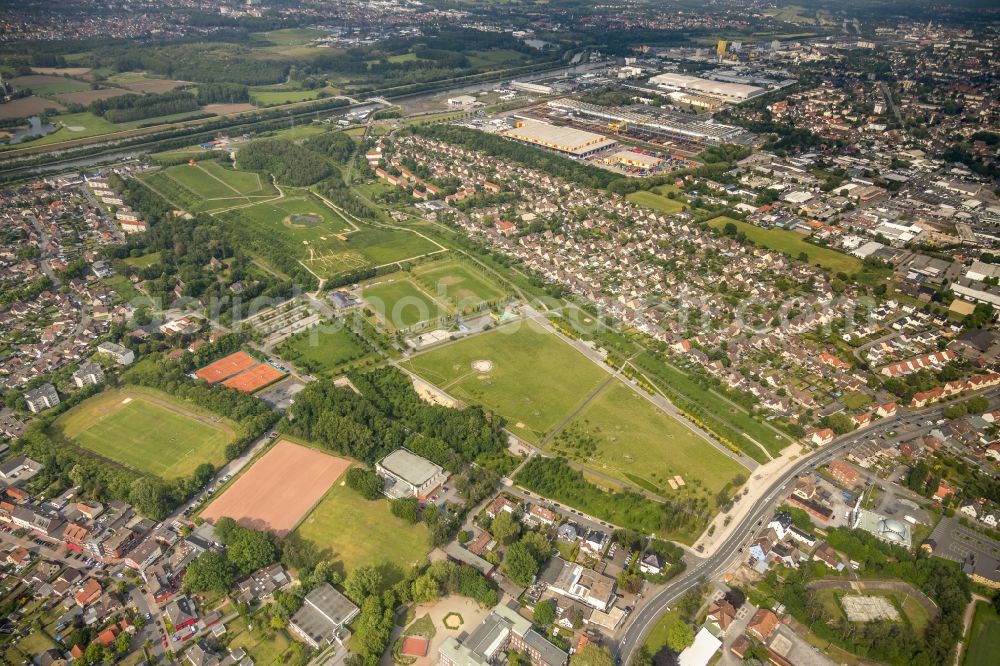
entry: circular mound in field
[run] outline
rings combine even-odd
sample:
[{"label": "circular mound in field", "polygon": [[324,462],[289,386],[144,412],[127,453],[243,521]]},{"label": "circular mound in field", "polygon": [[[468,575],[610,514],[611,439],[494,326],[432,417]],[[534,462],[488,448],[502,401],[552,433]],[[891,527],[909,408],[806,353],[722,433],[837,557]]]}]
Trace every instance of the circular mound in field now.
[{"label": "circular mound in field", "polygon": [[491,360],[481,359],[472,362],[472,368],[476,371],[480,373],[487,373],[493,370],[494,364]]},{"label": "circular mound in field", "polygon": [[283,220],[284,224],[287,226],[295,228],[308,228],[316,226],[323,222],[323,218],[319,215],[310,213],[305,213],[303,214],[294,214],[287,217]]}]

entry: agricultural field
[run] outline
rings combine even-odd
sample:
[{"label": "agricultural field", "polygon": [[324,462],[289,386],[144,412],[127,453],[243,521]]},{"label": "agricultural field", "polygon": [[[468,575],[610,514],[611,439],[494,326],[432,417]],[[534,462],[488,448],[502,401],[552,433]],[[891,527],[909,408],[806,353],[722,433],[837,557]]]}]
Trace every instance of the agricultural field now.
[{"label": "agricultural field", "polygon": [[607,373],[563,341],[534,322],[519,322],[468,338],[412,358],[407,365],[409,369],[459,399],[471,404],[481,404],[505,417],[514,432],[531,442],[538,443],[573,413],[580,404],[609,377]]},{"label": "agricultural field", "polygon": [[1000,616],[990,603],[981,601],[976,604],[975,614],[970,633],[963,663],[964,666],[992,666],[1000,662],[1000,641],[997,637],[1000,633]]},{"label": "agricultural field", "polygon": [[312,100],[317,99],[320,93],[320,89],[314,89],[312,90],[251,90],[250,95],[251,99],[258,104],[263,106],[267,106]]},{"label": "agricultural field", "polygon": [[40,95],[49,95],[73,92],[89,89],[89,84],[65,77],[40,74],[20,76],[10,80],[11,84],[18,88],[30,88],[33,93]]},{"label": "agricultural field", "polygon": [[[61,111],[65,109],[63,105],[44,98],[32,95],[27,97],[16,99],[0,105],[0,120],[6,120],[24,118],[39,114],[47,110]],[[25,145],[31,142],[26,142],[18,146]]]},{"label": "agricultural field", "polygon": [[363,299],[375,312],[382,322],[393,330],[406,329],[422,322],[431,320],[447,315],[449,311],[446,306],[404,274],[396,274],[396,277],[381,278],[363,289]]},{"label": "agricultural field", "polygon": [[492,279],[487,277],[464,262],[453,260],[445,260],[419,266],[413,271],[417,281],[430,293],[440,300],[446,301],[453,308],[459,311],[476,308],[485,302],[500,300],[508,293]]},{"label": "agricultural field", "polygon": [[170,201],[196,212],[209,212],[248,204],[278,196],[278,192],[266,177],[254,172],[242,171],[226,168],[216,161],[201,161],[194,164],[180,164],[150,173],[143,178],[148,185]]},{"label": "agricultural field", "polygon": [[85,401],[59,417],[55,423],[64,435],[81,446],[118,463],[141,472],[169,480],[190,475],[198,465],[208,462],[218,466],[225,462],[225,446],[235,438],[235,425],[228,420],[177,400],[168,394],[145,388],[130,387],[119,390],[108,390]]},{"label": "agricultural field", "polygon": [[684,203],[678,200],[669,198],[649,191],[638,191],[626,195],[628,200],[637,205],[648,208],[667,214],[673,214],[681,211],[684,207]]},{"label": "agricultural field", "polygon": [[[295,531],[299,536],[316,544],[321,549],[328,549],[331,561],[340,562],[347,573],[362,565],[392,564],[399,578],[414,564],[423,560],[431,550],[430,532],[422,522],[413,525],[391,514],[389,502],[382,499],[369,501],[341,482],[333,486]],[[388,582],[395,582],[396,577],[389,576]]]},{"label": "agricultural field", "polygon": [[123,96],[132,93],[122,88],[108,87],[96,89],[88,89],[70,92],[59,95],[59,100],[69,103],[76,103],[86,106],[96,101]]},{"label": "agricultural field", "polygon": [[803,251],[808,257],[809,263],[819,266],[833,273],[841,272],[851,275],[861,270],[862,262],[855,257],[831,249],[818,246],[806,242],[801,234],[783,229],[764,229],[755,225],[722,216],[711,220],[707,223],[714,228],[721,229],[728,223],[733,223],[751,241],[757,245],[784,253],[796,259]]},{"label": "agricultural field", "polygon": [[312,374],[330,374],[350,363],[370,355],[372,351],[368,344],[343,324],[336,326],[321,325],[299,333],[283,341],[276,347],[275,352],[282,358],[296,365],[303,370]]},{"label": "agricultural field", "polygon": [[[621,480],[668,498],[679,493],[707,490],[709,501],[713,501],[717,493],[738,474],[746,475],[746,469],[673,417],[667,414],[617,380],[601,391],[581,412],[548,446],[549,450]],[[685,485],[676,487],[669,482],[680,475]]]}]

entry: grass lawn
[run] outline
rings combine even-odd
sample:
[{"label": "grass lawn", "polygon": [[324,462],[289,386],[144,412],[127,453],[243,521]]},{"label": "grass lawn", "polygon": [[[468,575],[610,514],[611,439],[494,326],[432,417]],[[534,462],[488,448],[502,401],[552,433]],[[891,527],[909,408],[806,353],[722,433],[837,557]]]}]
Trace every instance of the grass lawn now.
[{"label": "grass lawn", "polygon": [[860,391],[855,391],[844,394],[840,399],[846,408],[853,411],[858,410],[872,403],[871,397]]},{"label": "grass lawn", "polygon": [[311,373],[328,374],[350,362],[371,354],[372,352],[367,343],[347,327],[341,324],[335,327],[322,325],[297,334],[281,342],[275,350],[279,355]]},{"label": "grass lawn", "polygon": [[[606,372],[554,335],[532,322],[520,322],[474,336],[412,358],[408,365],[411,370],[467,403],[481,404],[505,417],[514,431],[529,441],[537,443],[566,418],[608,377]],[[472,362],[486,359],[494,364],[489,372],[480,372],[472,368]]]},{"label": "grass lawn", "polygon": [[638,191],[626,195],[628,200],[640,206],[650,208],[654,210],[668,214],[672,214],[680,211],[684,208],[684,203],[675,199],[671,199],[649,191]]},{"label": "grass lawn", "polygon": [[386,582],[391,583],[401,578],[405,570],[424,559],[431,549],[429,529],[421,523],[411,525],[402,519],[392,515],[388,501],[383,499],[369,501],[341,482],[332,487],[296,530],[298,535],[317,544],[322,549],[329,549],[329,560],[342,563],[345,571],[349,572],[361,565],[377,565],[386,563],[393,565]]},{"label": "grass lawn", "polygon": [[304,190],[285,188],[287,198],[257,205],[224,214],[222,219],[232,222],[236,231],[247,235],[249,240],[268,242],[281,247],[321,277],[329,277],[363,267],[390,264],[442,249],[435,243],[411,232],[363,225],[358,230],[345,233],[350,227],[341,216]]},{"label": "grass lawn", "polygon": [[258,628],[252,631],[247,628],[246,620],[238,618],[227,624],[230,639],[229,648],[233,649],[243,647],[257,664],[271,664],[286,663],[286,653],[291,649],[291,639],[285,631],[271,629],[268,625],[268,620],[261,612],[252,617],[253,622]]},{"label": "grass lawn", "polygon": [[803,236],[795,232],[783,229],[766,229],[724,216],[711,219],[708,224],[714,228],[721,229],[728,223],[734,223],[746,236],[751,241],[757,245],[781,252],[796,258],[803,252],[808,256],[809,263],[819,266],[834,273],[841,272],[851,275],[862,269],[862,262],[855,257],[830,249],[807,243]]},{"label": "grass lawn", "polygon": [[145,268],[160,262],[160,252],[153,252],[137,257],[128,257],[123,260],[125,264],[138,268]]},{"label": "grass lawn", "polygon": [[964,666],[990,666],[1000,663],[1000,641],[997,637],[1000,633],[1000,617],[989,602],[977,602],[975,614],[968,640],[968,645],[963,662]]},{"label": "grass lawn", "polygon": [[62,114],[51,117],[50,122],[58,129],[47,136],[28,142],[24,142],[16,145],[20,147],[43,145],[83,138],[119,131],[120,127],[101,117],[89,112]]},{"label": "grass lawn", "polygon": [[[710,493],[709,502],[731,480],[741,472],[746,476],[745,469],[688,428],[619,381],[615,381],[598,394],[570,424],[548,445],[551,450],[623,481],[629,482],[668,498],[705,489]],[[679,489],[672,489],[667,480],[676,475],[682,476],[686,484]]]},{"label": "grass lawn", "polygon": [[431,293],[448,302],[460,311],[478,307],[484,302],[502,299],[507,293],[505,288],[495,283],[491,278],[460,261],[446,260],[423,265],[414,270],[417,280]]},{"label": "grass lawn", "polygon": [[220,417],[183,403],[165,393],[138,387],[129,387],[121,390],[108,390],[85,401],[58,418],[56,424],[66,436],[85,448],[133,469],[169,480],[190,475],[199,464],[206,462],[219,465],[225,462],[225,446],[235,438],[234,424]]},{"label": "grass lawn", "polygon": [[275,45],[282,46],[290,46],[303,45],[309,43],[313,40],[326,35],[326,31],[304,28],[287,28],[258,33],[254,33],[252,37],[265,39]]},{"label": "grass lawn", "polygon": [[673,621],[679,617],[677,609],[671,609],[659,618],[646,637],[645,646],[651,654],[655,654],[665,647],[667,643],[668,630]]},{"label": "grass lawn", "polygon": [[394,330],[409,328],[421,322],[448,315],[448,309],[413,281],[405,276],[398,279],[376,281],[372,286],[364,288],[363,293],[364,300],[377,314],[380,318]]},{"label": "grass lawn", "polygon": [[141,304],[152,306],[154,305],[150,299],[144,295],[133,285],[129,279],[122,275],[114,275],[101,281],[117,293],[121,302],[127,302],[137,306]]}]

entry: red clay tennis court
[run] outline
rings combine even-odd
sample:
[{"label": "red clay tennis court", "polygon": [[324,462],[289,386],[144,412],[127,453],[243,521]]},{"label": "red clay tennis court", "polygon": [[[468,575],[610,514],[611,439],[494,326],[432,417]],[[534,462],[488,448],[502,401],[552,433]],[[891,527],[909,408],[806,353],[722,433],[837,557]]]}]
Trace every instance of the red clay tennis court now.
[{"label": "red clay tennis court", "polygon": [[404,637],[402,645],[400,650],[400,654],[407,657],[422,657],[426,656],[430,642],[428,638],[421,636],[414,635]]},{"label": "red clay tennis court", "polygon": [[223,385],[240,391],[246,393],[252,393],[264,387],[285,376],[285,373],[268,364],[264,363],[246,370],[223,381]]},{"label": "red clay tennis court", "polygon": [[239,351],[222,358],[196,371],[196,376],[212,384],[233,376],[258,364],[257,360],[245,352]]},{"label": "red clay tennis court", "polygon": [[273,447],[205,509],[201,516],[214,524],[220,517],[229,517],[246,527],[269,531],[280,537],[285,536],[301,520],[351,464],[349,460],[332,456],[317,450],[282,440]]}]

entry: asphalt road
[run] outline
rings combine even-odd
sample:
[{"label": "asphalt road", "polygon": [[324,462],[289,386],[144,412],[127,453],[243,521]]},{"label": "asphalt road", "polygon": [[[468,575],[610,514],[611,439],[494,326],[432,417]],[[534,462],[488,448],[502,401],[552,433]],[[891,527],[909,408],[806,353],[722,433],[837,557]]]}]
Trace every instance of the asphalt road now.
[{"label": "asphalt road", "polygon": [[[874,427],[848,434],[802,458],[772,483],[755,508],[742,519],[723,544],[709,557],[701,560],[684,571],[680,577],[665,586],[634,612],[622,639],[612,650],[618,663],[627,666],[643,643],[647,634],[661,615],[682,595],[703,578],[708,579],[725,572],[742,554],[739,550],[744,547],[759,528],[758,524],[770,517],[779,500],[796,477],[828,462],[862,440],[884,435],[894,429],[913,428],[924,421],[940,419],[943,407],[939,405],[922,411],[901,411],[894,417],[882,420]],[[913,437],[914,431],[892,436],[893,440]],[[1000,394],[1000,390],[994,389],[983,394],[991,399]]]}]

